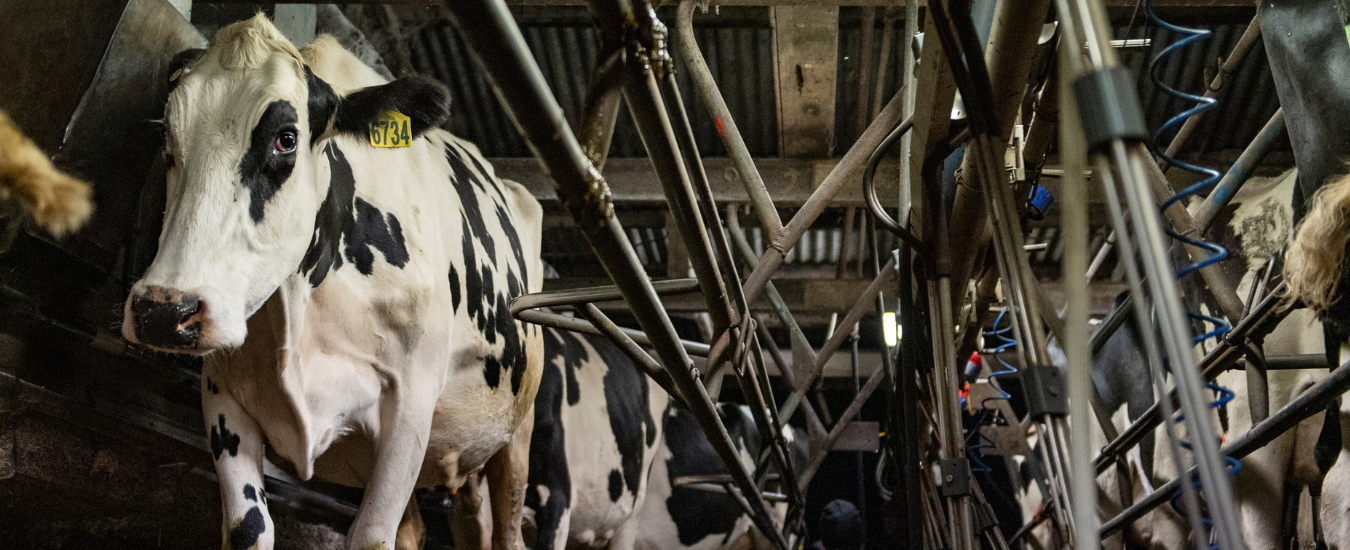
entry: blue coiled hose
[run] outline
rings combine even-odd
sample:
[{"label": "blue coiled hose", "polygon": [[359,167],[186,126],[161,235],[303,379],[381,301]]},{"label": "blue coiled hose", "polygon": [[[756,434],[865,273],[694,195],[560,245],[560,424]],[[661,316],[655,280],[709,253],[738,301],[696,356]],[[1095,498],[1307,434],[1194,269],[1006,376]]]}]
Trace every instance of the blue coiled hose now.
[{"label": "blue coiled hose", "polygon": [[994,447],[993,441],[981,432],[983,427],[993,425],[1006,425],[1008,419],[995,417],[996,410],[986,404],[991,401],[1008,400],[1011,396],[993,383],[998,377],[1018,373],[1017,369],[1002,359],[998,354],[1016,345],[1016,341],[1006,335],[1012,331],[1011,326],[1002,329],[998,329],[1007,311],[1005,307],[997,318],[991,330],[985,332],[986,346],[990,345],[988,341],[995,338],[1003,342],[989,349],[981,355],[982,359],[991,357],[1003,368],[989,374],[989,385],[999,394],[983,399],[979,404],[981,409],[974,420],[974,426],[967,438],[968,454],[972,464],[972,471],[985,472],[991,471],[980,459],[982,453],[981,449]]},{"label": "blue coiled hose", "polygon": [[[1217,170],[1185,162],[1166,154],[1162,139],[1169,131],[1181,125],[1191,117],[1212,109],[1217,105],[1217,99],[1183,92],[1166,84],[1161,77],[1162,61],[1186,46],[1208,38],[1212,33],[1207,29],[1184,27],[1164,21],[1155,12],[1152,0],[1145,0],[1146,16],[1159,27],[1184,36],[1169,45],[1152,60],[1149,71],[1152,82],[1166,94],[1194,102],[1194,106],[1169,118],[1153,135],[1151,145],[1155,154],[1171,167],[1175,167],[1203,175],[1203,179],[1177,193],[1160,207],[1163,212],[1173,205],[1217,183],[1223,175]],[[1202,268],[1221,261],[1227,257],[1227,250],[1217,243],[1187,237],[1167,228],[1166,233],[1177,241],[1206,250],[1210,255],[1198,262],[1182,267],[1175,276],[1182,278]],[[1214,329],[1192,338],[1193,344],[1199,344],[1210,339],[1224,336],[1232,327],[1224,319],[1188,310],[1188,317],[1210,324]],[[1205,386],[1216,393],[1216,400],[1210,404],[1211,408],[1222,407],[1235,398],[1235,393],[1213,381]],[[1237,460],[1226,457],[1230,476],[1236,474],[1241,465]],[[1177,492],[1170,504],[1181,514]],[[1202,514],[1202,522],[1207,530],[1211,527],[1212,522]],[[1180,441],[1182,448],[1190,450],[1192,445]],[[1200,485],[1197,479],[1194,486],[1198,489]]]}]

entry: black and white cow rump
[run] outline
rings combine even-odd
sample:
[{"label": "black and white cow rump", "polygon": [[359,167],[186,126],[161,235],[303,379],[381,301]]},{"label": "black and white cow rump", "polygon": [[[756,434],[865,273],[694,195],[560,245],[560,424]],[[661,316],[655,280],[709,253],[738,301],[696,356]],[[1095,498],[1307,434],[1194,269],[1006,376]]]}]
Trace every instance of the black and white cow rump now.
[{"label": "black and white cow rump", "polygon": [[166,114],[167,204],[158,254],[127,300],[123,335],[129,340],[166,351],[205,355],[202,377],[203,410],[222,493],[225,548],[273,548],[274,528],[262,489],[264,456],[307,480],[311,476],[366,489],[347,543],[353,550],[415,548],[420,542],[414,487],[462,487],[484,475],[491,496],[494,548],[518,548],[534,399],[543,361],[541,331],[513,320],[506,305],[516,296],[541,289],[541,207],[522,186],[499,179],[474,146],[438,128],[448,116],[449,94],[439,82],[415,77],[388,82],[326,35],[299,51],[261,15],[220,30],[207,50],[177,56]]},{"label": "black and white cow rump", "polygon": [[661,435],[660,416],[670,400],[664,391],[636,368],[632,361],[607,339],[547,328],[544,333],[546,359],[535,406],[535,429],[530,450],[529,484],[526,493],[526,539],[533,523],[535,550],[577,547],[631,549],[637,529],[637,512],[643,507],[650,469]]}]

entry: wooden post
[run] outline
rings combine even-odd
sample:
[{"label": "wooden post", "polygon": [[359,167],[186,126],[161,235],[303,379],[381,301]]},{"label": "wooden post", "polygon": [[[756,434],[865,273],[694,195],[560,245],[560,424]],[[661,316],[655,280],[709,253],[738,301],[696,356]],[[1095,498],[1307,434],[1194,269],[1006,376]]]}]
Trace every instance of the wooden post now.
[{"label": "wooden post", "polygon": [[770,9],[774,33],[773,47],[778,110],[780,155],[784,157],[809,158],[829,157],[834,144],[835,105],[838,49],[838,6],[777,6]]}]

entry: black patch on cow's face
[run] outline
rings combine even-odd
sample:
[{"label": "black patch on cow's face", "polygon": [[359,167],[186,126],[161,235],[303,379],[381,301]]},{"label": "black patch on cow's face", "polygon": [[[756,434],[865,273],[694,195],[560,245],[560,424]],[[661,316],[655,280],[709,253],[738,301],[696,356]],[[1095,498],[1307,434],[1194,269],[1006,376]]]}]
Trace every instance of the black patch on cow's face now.
[{"label": "black patch on cow's face", "polygon": [[330,85],[315,75],[309,67],[305,66],[305,70],[308,93],[308,122],[311,135],[311,146],[315,143],[327,128],[329,122],[337,110],[339,103],[339,98]]},{"label": "black patch on cow's face", "polygon": [[401,78],[387,84],[365,88],[345,96],[338,107],[335,126],[339,131],[365,135],[369,123],[377,119],[384,111],[396,111],[409,117],[414,138],[439,126],[449,117],[451,99],[448,89],[438,81],[423,75]]},{"label": "black patch on cow's face", "polygon": [[452,303],[452,311],[457,311],[462,297],[459,277],[454,265],[453,264],[449,266],[448,275],[448,279],[450,288]]},{"label": "black patch on cow's face", "polygon": [[182,79],[207,51],[201,48],[192,48],[180,52],[175,55],[169,63],[167,76],[167,92],[171,93]]},{"label": "black patch on cow's face", "polygon": [[293,138],[298,136],[298,116],[294,106],[284,100],[277,100],[268,105],[260,119],[251,132],[249,148],[244,154],[239,170],[242,183],[250,192],[249,214],[256,224],[263,220],[266,203],[290,176],[294,168],[296,160],[296,148],[293,141],[291,150],[287,152],[278,149],[279,140],[285,140],[288,134]]},{"label": "black patch on cow's face", "polygon": [[210,442],[214,459],[219,460],[224,452],[228,451],[230,456],[237,456],[238,448],[240,441],[240,437],[236,434],[230,432],[226,426],[226,421],[224,413],[218,416],[218,426],[212,426],[210,430]]},{"label": "black patch on cow's face", "polygon": [[617,502],[622,495],[624,481],[620,472],[616,469],[611,469],[608,480],[608,490],[609,496],[612,502]]},{"label": "black patch on cow's face", "polygon": [[257,493],[256,489],[250,484],[246,484],[243,489],[243,494],[244,498],[251,501],[258,502]]},{"label": "black patch on cow's face", "polygon": [[[667,511],[676,526],[679,542],[685,546],[692,546],[710,535],[721,534],[725,543],[743,512],[739,505],[727,494],[712,493],[675,485],[675,479],[682,476],[699,475],[721,475],[727,473],[725,466],[709,442],[698,422],[691,413],[673,407],[665,417],[663,430],[665,442],[672,455],[667,464],[671,493],[666,502]],[[746,432],[746,423],[737,410],[719,406],[719,412],[733,441],[743,444],[750,452],[750,456],[757,456],[758,444],[758,433],[752,425]]]},{"label": "black patch on cow's face", "polygon": [[218,395],[220,391],[218,386],[207,376],[206,383],[207,389],[214,395]]},{"label": "black patch on cow's face", "polygon": [[378,208],[355,196],[355,181],[351,167],[340,149],[331,143],[324,148],[331,167],[331,178],[327,195],[316,214],[314,235],[297,271],[308,274],[311,285],[315,287],[322,283],[329,271],[334,271],[342,266],[345,258],[354,264],[361,274],[370,275],[373,271],[374,254],[371,249],[378,250],[391,266],[403,268],[410,259],[400,224],[393,214],[382,214]]},{"label": "black patch on cow's face", "polygon": [[[541,377],[534,409],[534,429],[530,444],[528,478],[525,505],[534,510],[537,530],[535,549],[553,550],[553,542],[563,517],[570,506],[571,483],[566,453],[564,428],[561,417],[562,397],[563,390],[561,377],[557,368],[546,364]],[[550,491],[547,500],[541,502],[538,489],[541,485]]]},{"label": "black patch on cow's face", "polygon": [[253,506],[245,515],[238,525],[230,531],[229,542],[231,550],[245,550],[254,546],[260,536],[266,529],[265,519],[259,507]]}]

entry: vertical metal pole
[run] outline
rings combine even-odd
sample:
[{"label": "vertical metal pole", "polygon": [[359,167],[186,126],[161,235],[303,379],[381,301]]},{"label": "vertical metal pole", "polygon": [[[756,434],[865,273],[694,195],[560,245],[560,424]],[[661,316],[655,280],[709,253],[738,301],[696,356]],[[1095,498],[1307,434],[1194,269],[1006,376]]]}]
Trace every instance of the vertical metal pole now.
[{"label": "vertical metal pole", "polygon": [[[1100,542],[1097,535],[1099,519],[1095,506],[1097,486],[1093,468],[1090,425],[1091,375],[1091,354],[1089,348],[1087,257],[1088,235],[1086,179],[1083,174],[1087,164],[1085,143],[1069,79],[1054,79],[1060,101],[1059,114],[1060,158],[1066,172],[1061,184],[1061,233],[1065,249],[1062,277],[1066,298],[1064,351],[1065,355],[1072,424],[1070,454],[1070,488],[1074,507],[1075,547],[1081,550],[1096,550]],[[1060,57],[1068,54],[1060,48]]]}]

